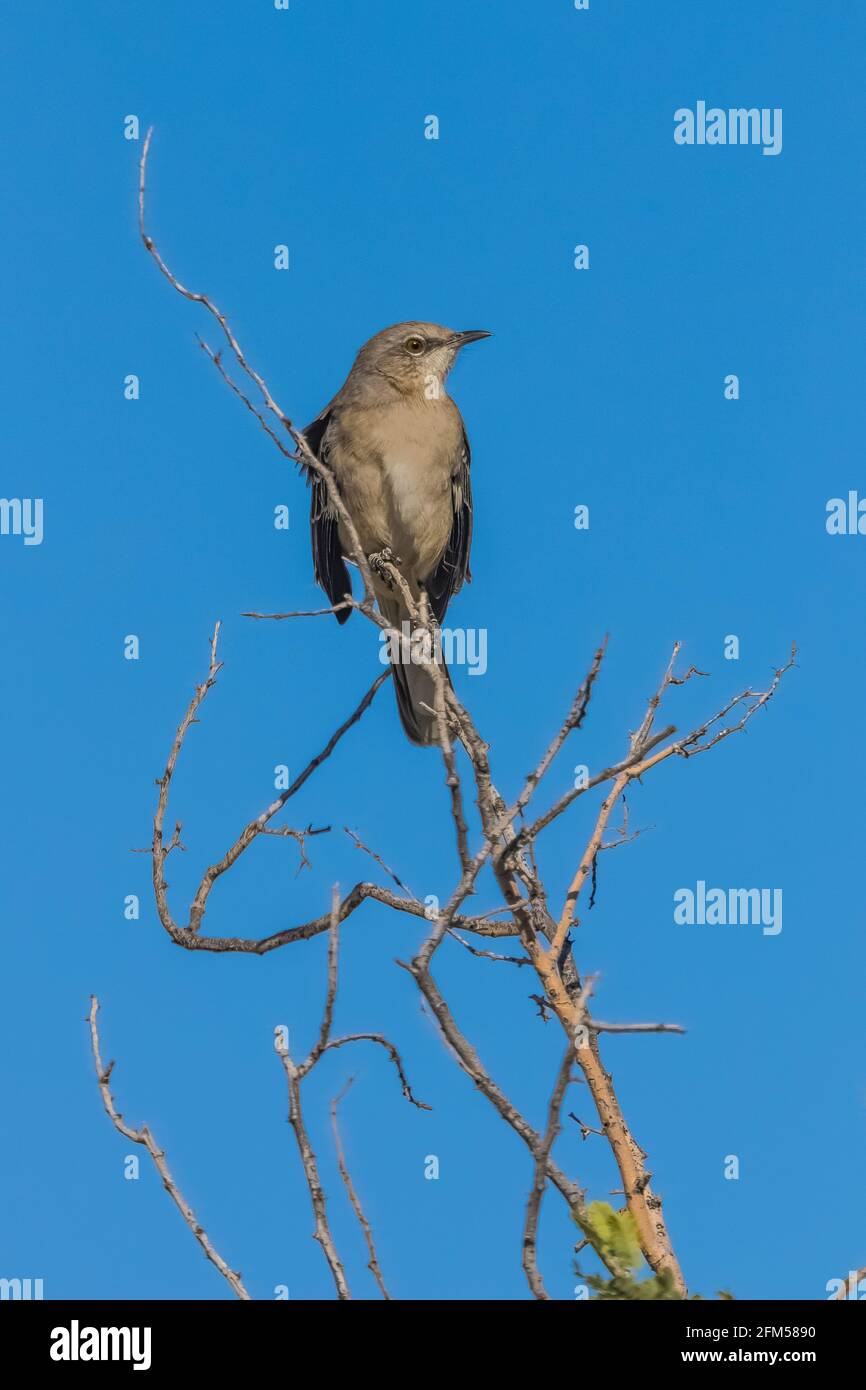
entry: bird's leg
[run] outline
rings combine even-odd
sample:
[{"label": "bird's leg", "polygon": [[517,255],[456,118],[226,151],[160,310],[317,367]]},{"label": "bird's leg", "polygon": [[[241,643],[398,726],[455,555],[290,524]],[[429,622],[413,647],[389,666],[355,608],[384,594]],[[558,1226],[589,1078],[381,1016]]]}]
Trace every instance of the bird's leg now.
[{"label": "bird's leg", "polygon": [[425,624],[434,636],[442,628],[433,611],[424,582],[419,580],[418,583],[419,589],[423,597],[421,610],[423,619]]},{"label": "bird's leg", "polygon": [[372,553],[367,557],[370,568],[389,588],[394,588],[393,578],[387,569],[388,565],[398,565],[402,562],[399,556],[394,555],[391,546],[385,546],[382,550]]}]

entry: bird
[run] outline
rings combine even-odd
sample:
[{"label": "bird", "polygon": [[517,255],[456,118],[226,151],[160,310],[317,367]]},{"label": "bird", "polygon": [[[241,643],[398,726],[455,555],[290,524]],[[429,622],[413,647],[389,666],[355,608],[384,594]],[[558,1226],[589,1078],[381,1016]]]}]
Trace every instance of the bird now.
[{"label": "bird", "polygon": [[[455,331],[431,322],[407,321],[384,328],[362,345],[344,384],[329,403],[301,433],[313,456],[329,468],[369,564],[378,608],[390,627],[403,634],[410,615],[405,601],[385,565],[395,564],[416,603],[424,591],[435,622],[441,625],[452,597],[471,576],[469,563],[473,524],[469,441],[461,413],[445,389],[446,379],[462,347],[492,335],[485,330]],[[345,563],[352,558],[352,547],[321,475],[308,465],[306,472],[311,491],[310,525],[314,576],[343,624],[351,615],[351,606],[341,604],[353,586]],[[404,657],[405,642],[392,645],[392,664],[398,711],[405,734],[414,745],[427,746],[438,743],[434,682],[429,672]]]}]

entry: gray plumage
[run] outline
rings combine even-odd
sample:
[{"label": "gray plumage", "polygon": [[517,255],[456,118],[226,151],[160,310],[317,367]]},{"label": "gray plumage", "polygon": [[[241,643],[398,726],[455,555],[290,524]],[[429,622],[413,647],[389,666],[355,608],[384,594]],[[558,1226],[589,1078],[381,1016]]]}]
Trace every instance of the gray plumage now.
[{"label": "gray plumage", "polygon": [[[390,550],[414,597],[425,588],[436,620],[441,623],[451,598],[468,578],[472,523],[469,444],[460,412],[443,385],[462,345],[490,335],[481,331],[454,332],[438,325],[412,321],[388,327],[362,346],[343,388],[303,432],[311,450],[332,470],[340,495],[356,529],[366,557]],[[315,578],[335,605],[352,589],[346,561],[352,550],[327,495],[326,483],[310,470],[312,547]],[[437,742],[433,679],[415,663],[394,663],[394,678],[399,714],[411,741],[424,745]],[[400,594],[374,571],[375,594],[381,613],[398,631],[409,616]],[[348,607],[336,615],[341,624],[352,614]]]}]

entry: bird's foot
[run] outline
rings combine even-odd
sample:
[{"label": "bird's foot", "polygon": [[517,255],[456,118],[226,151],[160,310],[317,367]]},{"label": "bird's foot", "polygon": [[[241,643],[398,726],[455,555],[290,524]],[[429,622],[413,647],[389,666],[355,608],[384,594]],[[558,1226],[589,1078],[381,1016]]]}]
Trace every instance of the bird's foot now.
[{"label": "bird's foot", "polygon": [[381,550],[373,553],[367,557],[370,568],[389,588],[393,588],[394,580],[387,567],[389,565],[398,565],[402,563],[399,556],[395,555],[389,545]]}]

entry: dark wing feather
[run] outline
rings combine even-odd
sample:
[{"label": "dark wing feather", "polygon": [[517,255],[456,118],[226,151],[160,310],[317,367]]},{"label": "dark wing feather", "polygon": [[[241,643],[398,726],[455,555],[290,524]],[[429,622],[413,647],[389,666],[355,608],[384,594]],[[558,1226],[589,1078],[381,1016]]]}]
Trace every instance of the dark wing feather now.
[{"label": "dark wing feather", "polygon": [[446,548],[436,568],[426,581],[425,585],[435,617],[442,623],[451,597],[458,592],[464,581],[471,582],[469,559],[472,530],[472,500],[470,474],[471,457],[468,438],[463,430],[461,454],[452,477],[452,496],[453,516],[451,532]]},{"label": "dark wing feather", "polygon": [[[315,579],[327,595],[332,605],[337,605],[352,588],[349,574],[344,559],[338,533],[338,519],[330,504],[325,481],[308,468],[307,479],[311,489],[311,504],[310,521],[313,563]],[[327,409],[301,432],[312,452],[324,463],[328,462],[327,442],[325,437],[331,412]],[[351,616],[351,608],[344,608],[334,615],[341,625]]]}]

